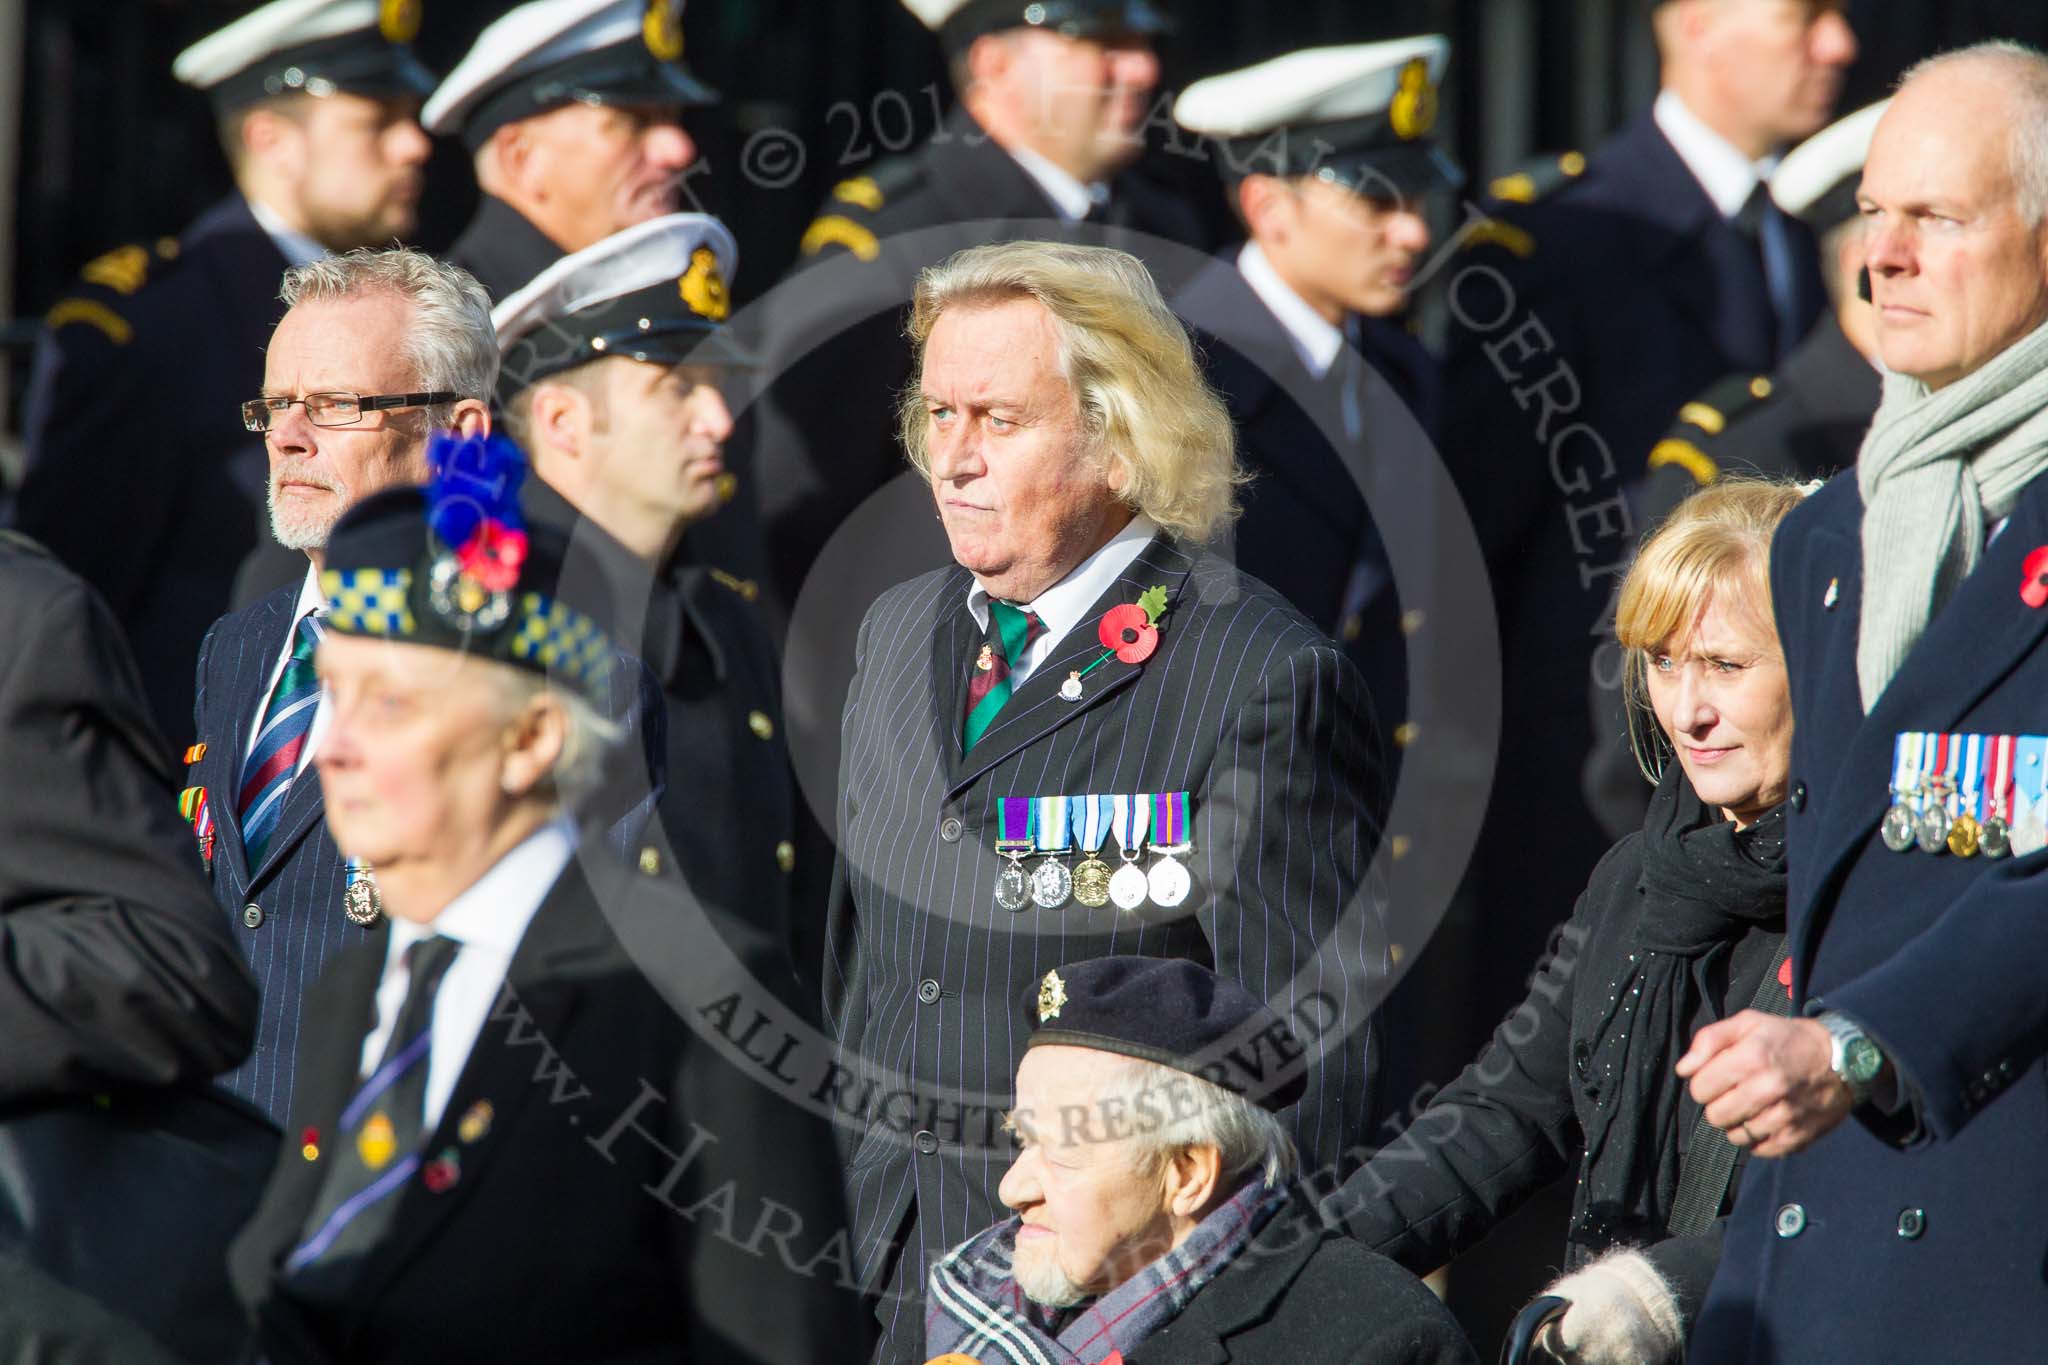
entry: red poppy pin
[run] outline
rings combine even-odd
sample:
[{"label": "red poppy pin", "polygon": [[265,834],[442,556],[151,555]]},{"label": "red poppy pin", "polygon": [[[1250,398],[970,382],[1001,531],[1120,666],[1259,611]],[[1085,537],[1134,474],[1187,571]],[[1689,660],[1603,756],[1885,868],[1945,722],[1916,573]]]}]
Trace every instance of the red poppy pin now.
[{"label": "red poppy pin", "polygon": [[1789,1000],[1793,999],[1793,984],[1792,965],[1788,957],[1782,962],[1778,972],[1778,980],[1785,988]]},{"label": "red poppy pin", "polygon": [[2023,563],[2023,580],[2019,590],[2021,599],[2028,607],[2038,609],[2048,604],[2048,544],[2036,548],[2029,553]]},{"label": "red poppy pin", "polygon": [[1105,649],[1111,650],[1120,661],[1130,664],[1143,663],[1156,650],[1158,639],[1158,623],[1167,606],[1167,589],[1157,584],[1143,592],[1135,604],[1122,604],[1112,608],[1101,617],[1097,635]]}]

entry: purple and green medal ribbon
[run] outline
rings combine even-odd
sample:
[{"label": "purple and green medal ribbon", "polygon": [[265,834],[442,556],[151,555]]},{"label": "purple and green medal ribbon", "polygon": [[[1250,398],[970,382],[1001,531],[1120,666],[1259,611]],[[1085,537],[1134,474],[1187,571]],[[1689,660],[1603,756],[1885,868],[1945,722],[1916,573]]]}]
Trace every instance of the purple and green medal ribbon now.
[{"label": "purple and green medal ribbon", "polygon": [[1027,850],[1035,845],[1037,804],[1033,797],[1003,797],[998,811],[999,829],[998,849]]}]

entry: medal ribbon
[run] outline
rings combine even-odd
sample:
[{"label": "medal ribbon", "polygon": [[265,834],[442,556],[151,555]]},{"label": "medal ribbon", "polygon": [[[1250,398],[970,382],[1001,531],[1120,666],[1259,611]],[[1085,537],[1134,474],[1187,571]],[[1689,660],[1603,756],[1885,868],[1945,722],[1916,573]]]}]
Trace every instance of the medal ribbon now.
[{"label": "medal ribbon", "polygon": [[1994,737],[1990,779],[1986,792],[1987,819],[1994,815],[2010,823],[2013,817],[2012,789],[2013,785],[2013,761],[2017,738],[2008,734]]},{"label": "medal ribbon", "polygon": [[1155,847],[1178,847],[1186,842],[1188,792],[1159,793],[1151,798],[1154,806],[1153,824],[1156,837]]},{"label": "medal ribbon", "polygon": [[1038,851],[1048,853],[1064,851],[1069,848],[1069,809],[1068,798],[1061,796],[1032,798],[1035,809],[1035,843]]},{"label": "medal ribbon", "polygon": [[1005,797],[1000,799],[998,815],[1000,836],[999,846],[1029,846],[1033,843],[1036,809],[1032,797]]},{"label": "medal ribbon", "polygon": [[1152,798],[1144,795],[1117,795],[1112,798],[1113,806],[1112,820],[1113,830],[1120,849],[1129,857],[1136,858],[1145,843],[1153,811]]},{"label": "medal ribbon", "polygon": [[1956,812],[1957,770],[1960,764],[1962,745],[1954,742],[1961,737],[1944,732],[1937,736],[1937,771],[1943,783],[1937,790],[1937,802],[1952,815]]},{"label": "medal ribbon", "polygon": [[1101,847],[1110,825],[1111,797],[1098,795],[1085,795],[1069,798],[1069,821],[1083,851],[1092,857]]},{"label": "medal ribbon", "polygon": [[1922,736],[1915,732],[1900,732],[1895,739],[1895,751],[1893,789],[1896,798],[1902,802],[1910,798],[1918,786],[1921,761]]},{"label": "medal ribbon", "polygon": [[1983,764],[1985,736],[1977,733],[1967,736],[1961,747],[1963,751],[1961,784],[1959,802],[1959,814],[1967,814],[1980,821],[1982,817],[1981,804],[1984,791]]},{"label": "medal ribbon", "polygon": [[371,869],[367,860],[351,857],[345,860],[345,887],[355,885],[367,879]]}]

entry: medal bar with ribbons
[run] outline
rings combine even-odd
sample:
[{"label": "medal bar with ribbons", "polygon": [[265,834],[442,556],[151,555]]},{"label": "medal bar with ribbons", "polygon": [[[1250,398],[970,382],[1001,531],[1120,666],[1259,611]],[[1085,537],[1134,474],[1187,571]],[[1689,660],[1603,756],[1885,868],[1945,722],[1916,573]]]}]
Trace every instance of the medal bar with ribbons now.
[{"label": "medal bar with ribbons", "polygon": [[1895,737],[1890,793],[1893,800],[1880,823],[1881,840],[1894,852],[1948,853],[1961,858],[2024,855],[2048,847],[2048,737],[1903,731]]},{"label": "medal bar with ribbons", "polygon": [[1030,880],[1023,866],[1023,857],[1035,847],[1034,829],[1037,804],[1029,797],[1005,797],[1000,800],[998,811],[999,834],[995,850],[1011,860],[998,874],[993,895],[998,906],[1013,913],[1023,911],[1031,902]]},{"label": "medal bar with ribbons", "polygon": [[1068,798],[1064,796],[1034,797],[1034,846],[1043,859],[1031,875],[1031,900],[1040,908],[1049,910],[1060,908],[1071,898],[1072,884],[1071,873],[1059,857],[1070,848],[1068,829],[1070,810]]},{"label": "medal bar with ribbons", "polygon": [[1176,858],[1189,852],[1192,846],[1188,839],[1188,792],[1159,793],[1150,798],[1153,805],[1152,827],[1154,837],[1150,850],[1159,857],[1148,872],[1148,888],[1151,901],[1162,908],[1176,908],[1185,901],[1191,889],[1191,878],[1186,868]]},{"label": "medal bar with ribbons", "polygon": [[1141,863],[1152,816],[1152,804],[1149,797],[1138,795],[1116,795],[1112,797],[1112,829],[1118,845],[1121,865],[1111,878],[1109,890],[1110,898],[1119,909],[1135,912],[1149,897],[1149,882]]},{"label": "medal bar with ribbons", "polygon": [[1099,855],[1112,826],[1113,798],[1105,795],[1084,795],[1070,798],[1069,821],[1073,836],[1083,857],[1072,873],[1072,894],[1075,901],[1088,908],[1098,908],[1109,903],[1112,871]]}]

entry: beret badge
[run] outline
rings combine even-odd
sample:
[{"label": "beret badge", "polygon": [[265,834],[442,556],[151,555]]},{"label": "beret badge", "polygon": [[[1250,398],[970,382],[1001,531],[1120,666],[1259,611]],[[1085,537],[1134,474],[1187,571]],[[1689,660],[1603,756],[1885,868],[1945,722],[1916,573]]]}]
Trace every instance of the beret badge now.
[{"label": "beret badge", "polygon": [[1048,972],[1041,982],[1037,1003],[1038,1020],[1042,1024],[1058,1016],[1067,999],[1065,984],[1056,969]]}]

